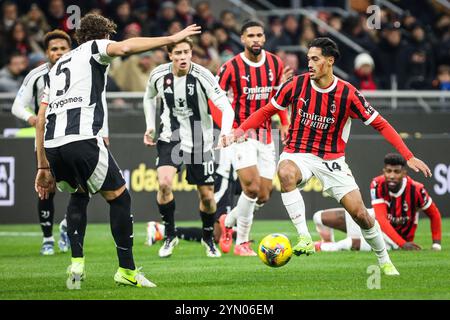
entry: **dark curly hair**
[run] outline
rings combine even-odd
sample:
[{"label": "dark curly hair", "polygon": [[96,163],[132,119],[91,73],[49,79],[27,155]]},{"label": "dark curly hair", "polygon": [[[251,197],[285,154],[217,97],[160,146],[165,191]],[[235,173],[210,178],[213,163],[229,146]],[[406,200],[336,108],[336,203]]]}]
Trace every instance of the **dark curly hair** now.
[{"label": "dark curly hair", "polygon": [[107,18],[97,14],[87,14],[81,19],[80,23],[80,27],[76,30],[75,37],[79,45],[91,40],[101,39],[105,39],[110,35],[116,33],[116,29],[117,27],[115,23]]},{"label": "dark curly hair", "polygon": [[61,39],[66,40],[69,46],[70,49],[72,45],[72,44],[70,36],[65,32],[61,30],[57,29],[54,30],[46,33],[44,39],[44,49],[47,50],[49,45],[49,42],[52,40],[57,39]]},{"label": "dark curly hair", "polygon": [[331,56],[334,57],[335,61],[337,61],[340,57],[340,52],[337,45],[334,41],[327,37],[318,37],[320,38],[316,38],[309,43],[308,48],[315,47],[321,48],[322,51],[322,55],[327,57]]}]

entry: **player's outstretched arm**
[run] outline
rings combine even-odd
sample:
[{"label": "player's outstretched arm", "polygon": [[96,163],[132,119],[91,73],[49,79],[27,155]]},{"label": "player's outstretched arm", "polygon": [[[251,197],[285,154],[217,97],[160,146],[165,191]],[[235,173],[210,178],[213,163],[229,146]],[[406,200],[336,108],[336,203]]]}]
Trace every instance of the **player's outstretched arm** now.
[{"label": "player's outstretched arm", "polygon": [[118,42],[113,42],[108,45],[107,50],[107,54],[111,57],[128,55],[150,50],[155,48],[164,46],[170,44],[176,43],[181,40],[187,37],[195,35],[201,33],[201,27],[196,25],[197,24],[193,24],[177,33],[169,36],[161,37],[137,37]]}]

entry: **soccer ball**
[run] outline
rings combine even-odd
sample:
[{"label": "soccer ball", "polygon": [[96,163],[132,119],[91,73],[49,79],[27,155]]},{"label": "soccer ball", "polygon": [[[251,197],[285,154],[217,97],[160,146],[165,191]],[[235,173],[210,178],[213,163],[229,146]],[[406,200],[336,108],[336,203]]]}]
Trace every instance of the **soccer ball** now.
[{"label": "soccer ball", "polygon": [[258,248],[258,255],[261,260],[267,265],[271,267],[279,267],[283,266],[288,263],[292,256],[292,247],[288,237],[283,234],[276,233],[265,236],[261,241]]}]

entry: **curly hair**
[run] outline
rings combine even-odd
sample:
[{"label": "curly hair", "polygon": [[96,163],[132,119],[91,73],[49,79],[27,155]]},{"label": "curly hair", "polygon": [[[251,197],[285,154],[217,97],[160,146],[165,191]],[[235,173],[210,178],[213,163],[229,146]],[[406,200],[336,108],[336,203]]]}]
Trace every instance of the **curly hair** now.
[{"label": "curly hair", "polygon": [[67,41],[69,48],[71,48],[72,44],[70,36],[65,32],[61,30],[57,29],[54,30],[46,33],[44,39],[44,49],[47,50],[49,46],[50,41],[56,39],[62,39]]},{"label": "curly hair", "polygon": [[117,25],[112,21],[100,15],[96,14],[87,14],[81,19],[80,23],[80,27],[76,30],[75,37],[79,45],[91,40],[102,39],[106,39],[109,35],[117,33],[116,32]]}]

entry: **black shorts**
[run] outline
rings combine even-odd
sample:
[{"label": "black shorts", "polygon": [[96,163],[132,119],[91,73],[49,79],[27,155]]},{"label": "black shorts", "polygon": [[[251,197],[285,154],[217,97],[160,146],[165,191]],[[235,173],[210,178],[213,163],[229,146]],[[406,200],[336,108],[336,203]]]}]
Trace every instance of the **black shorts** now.
[{"label": "black shorts", "polygon": [[171,166],[177,168],[177,172],[180,171],[183,164],[186,166],[186,179],[189,184],[194,185],[214,185],[215,170],[216,168],[212,151],[199,156],[200,155],[184,153],[181,149],[181,144],[178,142],[166,142],[158,140],[157,145],[157,150],[158,156],[156,160],[156,167],[158,168],[162,166]]},{"label": "black shorts", "polygon": [[123,176],[116,162],[101,138],[93,138],[93,139],[77,141],[53,148],[45,148],[46,155],[59,190],[73,192],[80,186],[87,192],[94,194],[99,191],[110,191],[117,190],[125,184]]}]

